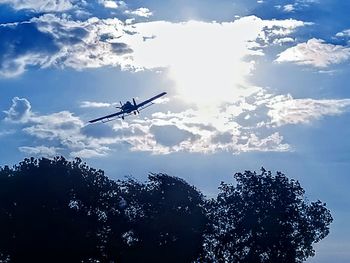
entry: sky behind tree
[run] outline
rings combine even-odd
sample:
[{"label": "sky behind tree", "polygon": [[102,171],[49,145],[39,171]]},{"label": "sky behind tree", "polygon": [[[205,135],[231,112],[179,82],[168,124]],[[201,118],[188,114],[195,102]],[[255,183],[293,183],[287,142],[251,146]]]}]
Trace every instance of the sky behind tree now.
[{"label": "sky behind tree", "polygon": [[[231,181],[234,171],[257,170],[262,166],[268,169],[282,171],[301,182],[311,199],[326,201],[335,219],[329,236],[317,248],[316,257],[307,262],[347,262],[350,257],[349,206],[350,125],[350,92],[348,84],[350,53],[350,23],[348,16],[350,5],[347,1],[322,0],[200,1],[123,1],[105,0],[85,1],[75,0],[43,1],[21,0],[0,0],[0,115],[1,165],[14,164],[27,156],[51,156],[81,157],[93,166],[104,169],[110,177],[115,178],[131,175],[143,180],[149,172],[162,172],[181,177],[197,186],[209,196],[215,194],[220,181]],[[134,97],[139,102],[164,91],[168,92],[167,97],[137,116],[102,124],[87,125],[88,120],[116,111],[113,107]]]}]

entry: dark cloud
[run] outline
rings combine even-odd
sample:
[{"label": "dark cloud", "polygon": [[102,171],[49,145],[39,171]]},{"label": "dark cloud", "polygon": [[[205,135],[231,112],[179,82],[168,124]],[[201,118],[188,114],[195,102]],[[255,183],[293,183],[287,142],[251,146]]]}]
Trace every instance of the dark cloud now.
[{"label": "dark cloud", "polygon": [[111,40],[115,38],[112,34],[107,33],[103,33],[105,34],[101,34],[99,37],[99,40],[105,42],[109,40]]},{"label": "dark cloud", "polygon": [[211,132],[216,130],[217,129],[213,126],[209,124],[195,123],[185,123],[186,126],[191,128],[194,127],[198,128],[202,130],[210,131]]},{"label": "dark cloud", "polygon": [[34,23],[27,22],[22,23],[5,25],[0,25],[0,72],[4,75],[15,75],[22,72],[26,64],[25,59],[30,64],[35,65],[43,63],[45,60],[45,56],[48,56],[58,52],[59,48],[54,41],[52,35],[39,31]]},{"label": "dark cloud", "polygon": [[243,145],[247,144],[248,140],[248,138],[237,138],[236,144],[239,145]]},{"label": "dark cloud", "polygon": [[145,131],[140,128],[142,127],[134,124],[133,124],[128,127],[122,127],[124,128],[116,127],[114,129],[115,135],[121,137],[132,137],[136,136],[137,137],[141,137],[146,135]]},{"label": "dark cloud", "polygon": [[150,127],[150,131],[154,136],[156,141],[162,145],[170,147],[177,145],[183,141],[188,140],[186,139],[195,140],[196,136],[192,133],[188,131],[181,129],[174,125],[167,125],[161,126],[153,125]]},{"label": "dark cloud", "polygon": [[100,138],[111,137],[115,137],[116,135],[116,133],[110,125],[104,124],[92,124],[94,125],[89,124],[81,128],[81,133],[89,137]]},{"label": "dark cloud", "polygon": [[217,133],[211,138],[212,143],[216,144],[220,143],[221,144],[227,144],[232,143],[233,139],[233,136],[231,132],[225,132],[221,133]]},{"label": "dark cloud", "polygon": [[134,52],[133,51],[127,44],[123,43],[111,43],[112,49],[113,52],[119,55],[130,53]]},{"label": "dark cloud", "polygon": [[28,53],[47,53],[49,54],[58,51],[58,47],[54,42],[52,35],[39,31],[35,24],[28,22],[23,23],[4,25],[0,25],[0,33],[1,37],[0,46],[0,52],[1,60],[8,56],[13,56],[22,55]]},{"label": "dark cloud", "polygon": [[77,124],[76,120],[67,120],[67,121],[60,123],[59,122],[56,126],[57,129],[63,130],[61,131],[68,130],[72,130],[80,126],[78,125]]},{"label": "dark cloud", "polygon": [[240,126],[245,127],[256,127],[258,123],[259,124],[269,121],[268,113],[269,109],[264,103],[263,105],[255,106],[257,107],[253,110],[246,110],[244,111],[236,117],[234,119]]},{"label": "dark cloud", "polygon": [[54,14],[45,14],[25,22],[4,24],[0,25],[0,37],[2,41],[0,43],[0,75],[7,77],[11,77],[16,76],[24,72],[29,66],[48,67],[52,66],[69,67],[80,69],[88,67],[117,66],[123,61],[123,55],[134,52],[128,45],[116,40],[124,34],[123,31],[124,26],[123,22],[117,19],[110,20],[106,19],[100,19],[95,17],[84,21],[74,20],[63,15],[59,16]]}]

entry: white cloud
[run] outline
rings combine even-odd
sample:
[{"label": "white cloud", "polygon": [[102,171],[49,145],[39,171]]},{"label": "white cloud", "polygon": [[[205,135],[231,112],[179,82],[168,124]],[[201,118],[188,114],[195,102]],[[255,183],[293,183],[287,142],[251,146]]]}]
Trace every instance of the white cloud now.
[{"label": "white cloud", "polygon": [[60,47],[59,51],[51,56],[51,60],[45,66],[53,65],[71,67],[76,69],[91,68],[95,68],[109,65],[114,66],[128,67],[130,57],[129,55],[132,51],[127,44],[121,42],[119,38],[125,34],[125,30],[124,23],[116,18],[112,19],[105,19],[91,18],[83,22],[77,21],[72,21],[49,14],[31,20],[36,23],[40,31],[52,35],[55,39],[56,44]]},{"label": "white cloud", "polygon": [[[299,124],[308,123],[326,116],[338,115],[350,110],[350,99],[336,100],[295,99],[289,95],[280,95],[276,96],[261,89],[260,91],[215,111],[204,112],[200,110],[189,110],[176,113],[154,113],[151,118],[129,118],[127,122],[119,120],[115,122],[101,126],[85,125],[79,118],[66,111],[45,115],[30,114],[25,127],[23,131],[31,136],[57,144],[65,151],[69,152],[71,156],[80,156],[86,158],[90,158],[106,156],[116,147],[126,147],[132,151],[145,151],[155,154],[167,154],[175,152],[212,153],[224,151],[236,154],[244,152],[261,151],[265,152],[270,151],[278,152],[291,151],[292,147],[285,141],[283,137],[276,129],[281,126],[289,124]],[[38,148],[38,154],[44,153],[49,154],[49,149],[32,146],[26,146],[20,150],[35,154],[34,148]],[[261,127],[264,131],[262,136]]]},{"label": "white cloud", "polygon": [[[322,118],[326,116],[336,116],[350,111],[350,99],[313,99],[309,98],[297,99],[293,98],[290,94],[286,95],[276,95],[267,93],[264,89],[251,96],[238,101],[236,106],[242,110],[233,115],[233,119],[240,125],[246,128],[257,129],[264,127],[269,129],[291,124],[306,124]],[[232,106],[230,106],[225,110],[232,112]]]},{"label": "white cloud", "polygon": [[345,37],[347,38],[350,37],[350,29],[345,29],[347,30],[344,30],[340,32],[339,31],[336,35],[336,37],[346,38]]},{"label": "white cloud", "polygon": [[26,9],[32,10],[36,12],[59,12],[68,10],[72,8],[73,8],[73,6],[72,1],[68,0],[0,0],[0,4],[8,4],[12,6],[13,8],[17,10]]},{"label": "white cloud", "polygon": [[104,7],[113,9],[117,9],[119,6],[117,2],[118,1],[106,0],[99,0],[99,3],[103,5]]},{"label": "white cloud", "polygon": [[316,4],[320,3],[320,0],[297,0],[296,3],[301,4],[307,5],[308,6],[310,4]]},{"label": "white cloud", "polygon": [[57,154],[58,150],[66,151],[70,152],[72,156],[79,154],[83,157],[87,158],[103,156],[107,154],[109,150],[108,146],[116,143],[121,140],[117,138],[107,137],[94,137],[93,132],[90,135],[83,132],[85,126],[82,120],[71,113],[67,111],[58,112],[47,115],[39,115],[31,111],[31,107],[29,102],[26,98],[21,99],[16,96],[13,100],[13,104],[10,109],[5,113],[8,115],[5,119],[15,123],[20,123],[24,126],[23,130],[26,134],[47,142],[60,145],[61,148],[44,146],[40,145],[36,146],[23,146],[19,148],[20,151],[30,154],[38,155],[53,156]]},{"label": "white cloud", "polygon": [[53,157],[57,155],[58,155],[58,150],[59,152],[60,148],[43,146],[30,147],[28,146],[21,146],[23,147],[19,147],[19,149],[20,151],[29,155],[41,156],[48,157]]},{"label": "white cloud", "polygon": [[283,11],[286,12],[293,12],[295,9],[294,5],[290,4],[285,5],[283,7]]},{"label": "white cloud", "polygon": [[83,108],[98,108],[111,107],[112,105],[111,103],[97,102],[87,101],[83,101],[80,103],[80,107]]},{"label": "white cloud", "polygon": [[[211,112],[211,117],[198,110],[189,110],[177,113],[154,113],[151,119],[130,118],[128,122],[117,121],[103,127],[103,131],[112,127],[111,132],[100,132],[98,128],[90,125],[88,129],[79,118],[68,112],[61,112],[39,116],[31,116],[27,126],[24,131],[34,137],[58,143],[73,156],[80,156],[86,158],[100,157],[108,155],[113,147],[119,147],[126,144],[131,151],[145,151],[155,154],[166,154],[174,152],[214,153],[224,151],[236,154],[254,151],[273,151],[278,152],[291,151],[292,148],[275,129],[281,125],[307,123],[325,116],[338,115],[350,109],[350,99],[335,100],[294,99],[289,95],[283,95],[275,96],[261,91],[254,95],[254,99],[249,98],[243,99],[236,106],[241,109],[235,112],[233,105],[216,112]],[[249,115],[247,121],[252,120],[250,124],[239,122],[234,118],[242,114]],[[264,136],[258,135],[260,127],[264,127],[269,134]],[[32,146],[20,150],[35,153]],[[252,103],[244,102],[246,99]],[[46,151],[43,147],[41,152]]]},{"label": "white cloud", "polygon": [[263,45],[257,43],[262,40],[265,45],[279,39],[284,39],[297,28],[308,24],[301,21],[293,20],[263,20],[254,16],[244,17],[231,22],[224,23],[192,21],[177,23],[161,21],[127,24],[117,19],[105,19],[91,18],[85,21],[73,21],[63,17],[58,17],[52,14],[47,14],[37,18],[32,18],[28,23],[32,23],[46,36],[52,37],[52,47],[57,49],[50,55],[40,56],[35,60],[24,60],[22,54],[15,58],[24,61],[18,69],[16,75],[24,71],[27,65],[37,65],[43,67],[55,66],[60,67],[71,67],[76,69],[93,68],[105,66],[117,66],[124,70],[154,70],[165,69],[165,74],[174,82],[176,90],[181,99],[203,106],[216,105],[235,100],[241,96],[246,96],[256,91],[247,81],[255,65],[254,57],[263,55]]},{"label": "white cloud", "polygon": [[[62,149],[69,152],[72,157],[80,155],[85,158],[99,157],[107,155],[107,154],[110,149],[108,146],[118,142],[118,138],[104,137],[95,137],[82,133],[85,126],[82,120],[66,110],[48,115],[37,115],[32,116],[23,131],[27,134],[45,141],[52,143],[59,144]],[[28,150],[32,148],[27,146]]]},{"label": "white cloud", "polygon": [[127,7],[126,3],[124,1],[110,0],[98,0],[98,3],[102,5],[106,8],[115,9],[126,9]]},{"label": "white cloud", "polygon": [[131,15],[142,17],[148,18],[149,17],[153,15],[153,14],[148,8],[142,7],[140,8],[139,8],[135,10],[126,10],[125,13]]},{"label": "white cloud", "polygon": [[31,116],[32,115],[31,110],[31,106],[30,102],[26,99],[24,98],[14,97],[12,100],[12,104],[9,110],[5,111],[4,111],[7,116],[6,116],[5,120],[13,122],[27,122],[28,120]]},{"label": "white cloud", "polygon": [[49,58],[47,55],[35,53],[27,53],[29,54],[21,55],[21,56],[9,59],[6,60],[1,63],[0,72],[0,76],[7,77],[5,78],[10,78],[15,77],[24,73],[27,65],[36,66],[43,66],[48,62]]},{"label": "white cloud", "polygon": [[70,155],[72,157],[86,158],[90,158],[103,157],[108,155],[109,148],[107,147],[101,147],[103,148],[93,149],[84,149],[77,151],[71,152]]},{"label": "white cloud", "polygon": [[244,151],[266,151],[264,152],[275,151],[282,152],[291,151],[291,148],[289,144],[283,143],[283,136],[281,136],[277,131],[269,136],[262,138],[257,137],[255,134],[251,134],[247,142],[242,149]]},{"label": "white cloud", "polygon": [[226,106],[224,113],[230,113],[232,120],[238,123],[242,130],[254,131],[269,130],[277,130],[278,127],[285,125],[293,125],[308,124],[327,116],[335,116],[350,112],[350,99],[315,99],[309,98],[297,99],[293,98],[290,94],[286,95],[276,95],[268,93],[266,90],[261,89],[259,92],[255,93],[248,97],[242,98],[235,103]]},{"label": "white cloud", "polygon": [[310,7],[311,5],[319,3],[319,0],[295,0],[294,3],[290,4],[283,5],[276,5],[275,8],[283,11],[284,12],[291,13],[289,12],[299,11]]},{"label": "white cloud", "polygon": [[12,129],[10,130],[4,130],[0,131],[0,137],[2,137],[16,133],[14,132],[16,131]]},{"label": "white cloud", "polygon": [[278,55],[278,58],[274,61],[279,62],[294,62],[301,65],[309,65],[320,68],[325,68],[332,64],[337,64],[346,61],[350,59],[350,48],[339,45],[328,44],[323,40],[314,38],[309,40],[305,43],[301,43],[284,51]]},{"label": "white cloud", "polygon": [[61,112],[55,113],[48,115],[40,115],[42,116],[35,115],[30,118],[30,122],[33,123],[30,127],[25,128],[24,131],[31,135],[35,136],[39,138],[52,140],[55,139],[59,139],[64,142],[65,140],[67,143],[77,141],[79,140],[79,133],[80,129],[84,126],[83,122],[77,117],[73,116],[73,114],[67,111],[63,111]]},{"label": "white cloud", "polygon": [[297,20],[291,19],[286,19],[284,20],[263,20],[265,26],[264,31],[265,35],[267,32],[267,41],[270,38],[282,37],[283,38],[291,34],[299,27],[314,25],[313,24],[312,22],[305,22]]},{"label": "white cloud", "polygon": [[284,45],[286,43],[291,43],[295,41],[293,38],[289,37],[286,37],[284,38],[275,39],[273,42],[273,43],[279,45]]},{"label": "white cloud", "polygon": [[280,126],[288,124],[308,123],[314,120],[320,119],[324,116],[332,116],[339,115],[347,111],[350,111],[350,99],[328,100],[302,99],[294,99],[290,96],[280,95],[282,96],[277,96],[271,99],[268,106],[270,109],[268,115],[271,119],[271,124],[273,125]]},{"label": "white cloud", "polygon": [[230,112],[217,112],[210,121],[199,111],[188,110],[188,111],[176,113],[160,113],[154,114],[152,119],[140,120],[131,123],[126,127],[116,127],[117,130],[129,129],[135,125],[146,133],[141,135],[129,135],[122,138],[131,145],[131,150],[138,151],[148,151],[157,154],[165,154],[182,151],[182,152],[205,153],[214,153],[224,151],[239,154],[243,152],[260,151],[286,151],[290,150],[290,146],[283,141],[283,137],[275,132],[265,137],[258,136],[254,131],[245,129],[230,119]]},{"label": "white cloud", "polygon": [[[237,154],[252,151],[290,151],[291,147],[276,129],[281,125],[307,123],[323,116],[340,114],[348,109],[349,100],[328,100],[294,99],[290,96],[276,96],[264,93],[260,87],[252,87],[247,80],[254,68],[255,55],[264,55],[264,45],[272,44],[281,44],[295,40],[289,36],[296,28],[309,24],[301,21],[291,20],[263,20],[254,16],[241,18],[233,22],[224,23],[192,21],[177,23],[161,21],[127,24],[117,19],[104,19],[92,18],[85,21],[72,21],[64,16],[60,17],[48,14],[24,23],[34,23],[41,32],[50,36],[59,49],[51,55],[33,54],[16,57],[13,61],[18,64],[13,72],[10,64],[7,71],[15,75],[22,73],[27,65],[70,67],[78,69],[107,66],[117,66],[127,70],[137,70],[165,68],[164,72],[174,83],[180,98],[196,103],[196,109],[175,113],[156,113],[149,119],[128,119],[128,123],[121,122],[105,125],[106,133],[87,128],[81,119],[70,112],[65,111],[44,115],[32,114],[30,104],[26,99],[17,99],[6,113],[8,119],[20,121],[26,124],[24,132],[36,138],[57,143],[61,148],[42,146],[22,146],[20,151],[45,152],[61,149],[69,151],[71,156],[81,156],[87,158],[106,156],[111,152],[112,148],[124,145],[135,151],[147,151],[157,154],[163,154],[181,151],[203,153],[211,153],[226,151]],[[349,52],[348,48],[324,43],[322,40],[312,39],[306,43],[298,44],[291,53],[300,55],[297,59],[282,52],[277,61],[289,61],[321,67],[346,60]],[[80,106],[84,108],[93,107],[109,107],[110,103],[83,101]],[[262,127],[268,130],[262,136],[258,129]],[[256,96],[253,100],[249,100],[251,96]]]}]

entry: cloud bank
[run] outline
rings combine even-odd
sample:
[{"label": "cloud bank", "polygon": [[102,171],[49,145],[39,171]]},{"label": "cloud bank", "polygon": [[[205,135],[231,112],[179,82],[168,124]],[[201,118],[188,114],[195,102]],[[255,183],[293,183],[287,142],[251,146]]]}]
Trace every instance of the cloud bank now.
[{"label": "cloud bank", "polygon": [[[68,152],[72,156],[79,156],[88,158],[105,156],[117,149],[125,148],[134,151],[145,151],[155,154],[166,154],[178,152],[213,153],[223,151],[231,152],[235,154],[252,151],[289,151],[289,145],[283,142],[283,137],[276,132],[268,136],[261,136],[250,131],[243,130],[241,126],[225,117],[218,115],[213,115],[211,120],[204,124],[201,112],[192,110],[176,113],[156,113],[151,119],[130,118],[129,122],[119,121],[103,125],[87,125],[78,117],[67,111],[58,112],[47,115],[40,115],[31,111],[30,103],[25,99],[14,98],[13,104],[7,112],[6,122],[11,116],[14,124],[20,120],[22,131],[25,135],[36,139],[37,145],[23,145],[18,149],[24,153],[50,156],[60,153]],[[226,122],[222,123],[225,118]]]},{"label": "cloud bank", "polygon": [[325,68],[333,64],[337,64],[350,60],[350,48],[339,45],[328,44],[323,40],[313,38],[304,43],[301,43],[284,51],[278,55],[276,62],[293,62],[300,65],[308,65],[313,66],[319,68]]},{"label": "cloud bank", "polygon": [[[68,110],[45,115],[32,112],[28,99],[15,97],[12,106],[6,112],[5,121],[23,124],[22,133],[37,139],[37,145],[22,146],[19,150],[26,153],[44,153],[48,155],[61,151],[68,151],[71,156],[78,155],[88,158],[105,156],[117,149],[126,148],[132,151],[145,151],[155,154],[166,154],[177,152],[214,153],[223,151],[235,154],[254,151],[291,151],[292,147],[279,132],[278,127],[285,125],[305,124],[323,117],[341,114],[349,110],[349,99],[316,100],[310,98],[296,99],[289,95],[270,94],[263,88],[253,86],[247,79],[253,73],[257,59],[265,55],[266,48],[277,45],[281,48],[296,41],[292,34],[299,28],[311,24],[293,19],[277,20],[264,20],[254,16],[240,18],[234,21],[221,23],[215,22],[191,21],[177,23],[162,21],[131,23],[114,18],[102,19],[94,17],[84,20],[73,20],[70,16],[51,14],[42,15],[23,22],[0,25],[0,33],[6,37],[0,45],[0,75],[7,77],[15,77],[32,67],[43,68],[49,67],[83,69],[111,66],[130,71],[150,70],[163,72],[174,84],[178,97],[196,106],[190,109],[177,112],[157,113],[150,118],[133,118],[127,123],[119,121],[105,125],[100,128],[86,125],[82,119]],[[329,44],[322,40],[313,38],[304,43],[300,43],[283,51],[278,55],[277,62],[290,62],[322,68],[349,60],[350,49],[344,46]],[[80,103],[80,108],[93,108],[110,107],[112,103],[84,101]],[[123,8],[123,3],[114,1],[100,1],[101,5],[110,8]],[[147,9],[137,9],[134,15],[148,17],[152,13]]]},{"label": "cloud bank", "polygon": [[80,156],[86,158],[93,158],[105,156],[117,149],[128,149],[132,151],[145,151],[154,154],[167,154],[177,152],[204,153],[209,154],[220,152],[229,152],[233,154],[238,154],[246,152],[283,152],[293,150],[292,146],[285,141],[277,129],[284,125],[306,124],[326,116],[338,115],[350,111],[350,99],[331,100],[295,99],[289,95],[271,95],[262,90],[248,97],[243,98],[232,104],[227,104],[226,107],[209,115],[197,110],[188,110],[176,113],[154,113],[151,118],[130,118],[127,122],[119,120],[112,123],[101,125],[86,125],[79,117],[68,111],[63,111],[45,115],[32,113],[29,101],[24,98],[14,98],[12,106],[6,112],[7,116],[5,120],[14,123],[21,123],[23,133],[38,140],[37,145],[28,145],[18,148],[22,153],[52,156],[58,153],[67,152],[72,156]]},{"label": "cloud bank", "polygon": [[76,1],[66,0],[0,0],[0,4],[8,4],[13,8],[16,10],[20,10],[25,9],[31,10],[35,12],[59,12],[66,11],[73,8],[73,3],[71,3]]},{"label": "cloud bank", "polygon": [[36,67],[43,68],[50,67],[82,69],[109,66],[119,67],[123,70],[137,71],[142,70],[164,70],[169,78],[175,83],[177,91],[183,99],[193,100],[197,103],[212,104],[233,100],[242,95],[249,94],[256,89],[249,90],[246,78],[251,74],[255,64],[255,57],[264,55],[264,49],[267,44],[281,43],[299,27],[308,25],[304,22],[290,19],[284,20],[263,20],[254,16],[245,17],[226,23],[193,21],[178,23],[162,21],[156,21],[128,24],[116,18],[108,19],[90,18],[84,21],[72,20],[65,16],[60,16],[53,14],[45,14],[25,22],[0,25],[0,31],[7,33],[5,44],[0,46],[3,55],[0,59],[0,74],[7,77],[13,77],[23,73],[29,67]]}]

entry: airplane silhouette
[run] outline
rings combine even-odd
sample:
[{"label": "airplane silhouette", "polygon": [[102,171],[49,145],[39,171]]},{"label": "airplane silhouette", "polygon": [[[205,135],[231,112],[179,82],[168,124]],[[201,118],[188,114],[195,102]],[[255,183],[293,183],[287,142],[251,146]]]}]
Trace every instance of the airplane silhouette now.
[{"label": "airplane silhouette", "polygon": [[134,98],[132,99],[133,103],[129,101],[123,104],[120,101],[120,106],[115,107],[121,110],[117,112],[112,114],[97,118],[89,121],[89,123],[94,123],[99,121],[106,122],[110,121],[114,119],[114,117],[120,117],[124,120],[125,116],[128,116],[132,114],[137,114],[142,110],[154,104],[153,101],[167,94],[166,92],[163,92],[157,95],[138,104],[136,102]]}]

